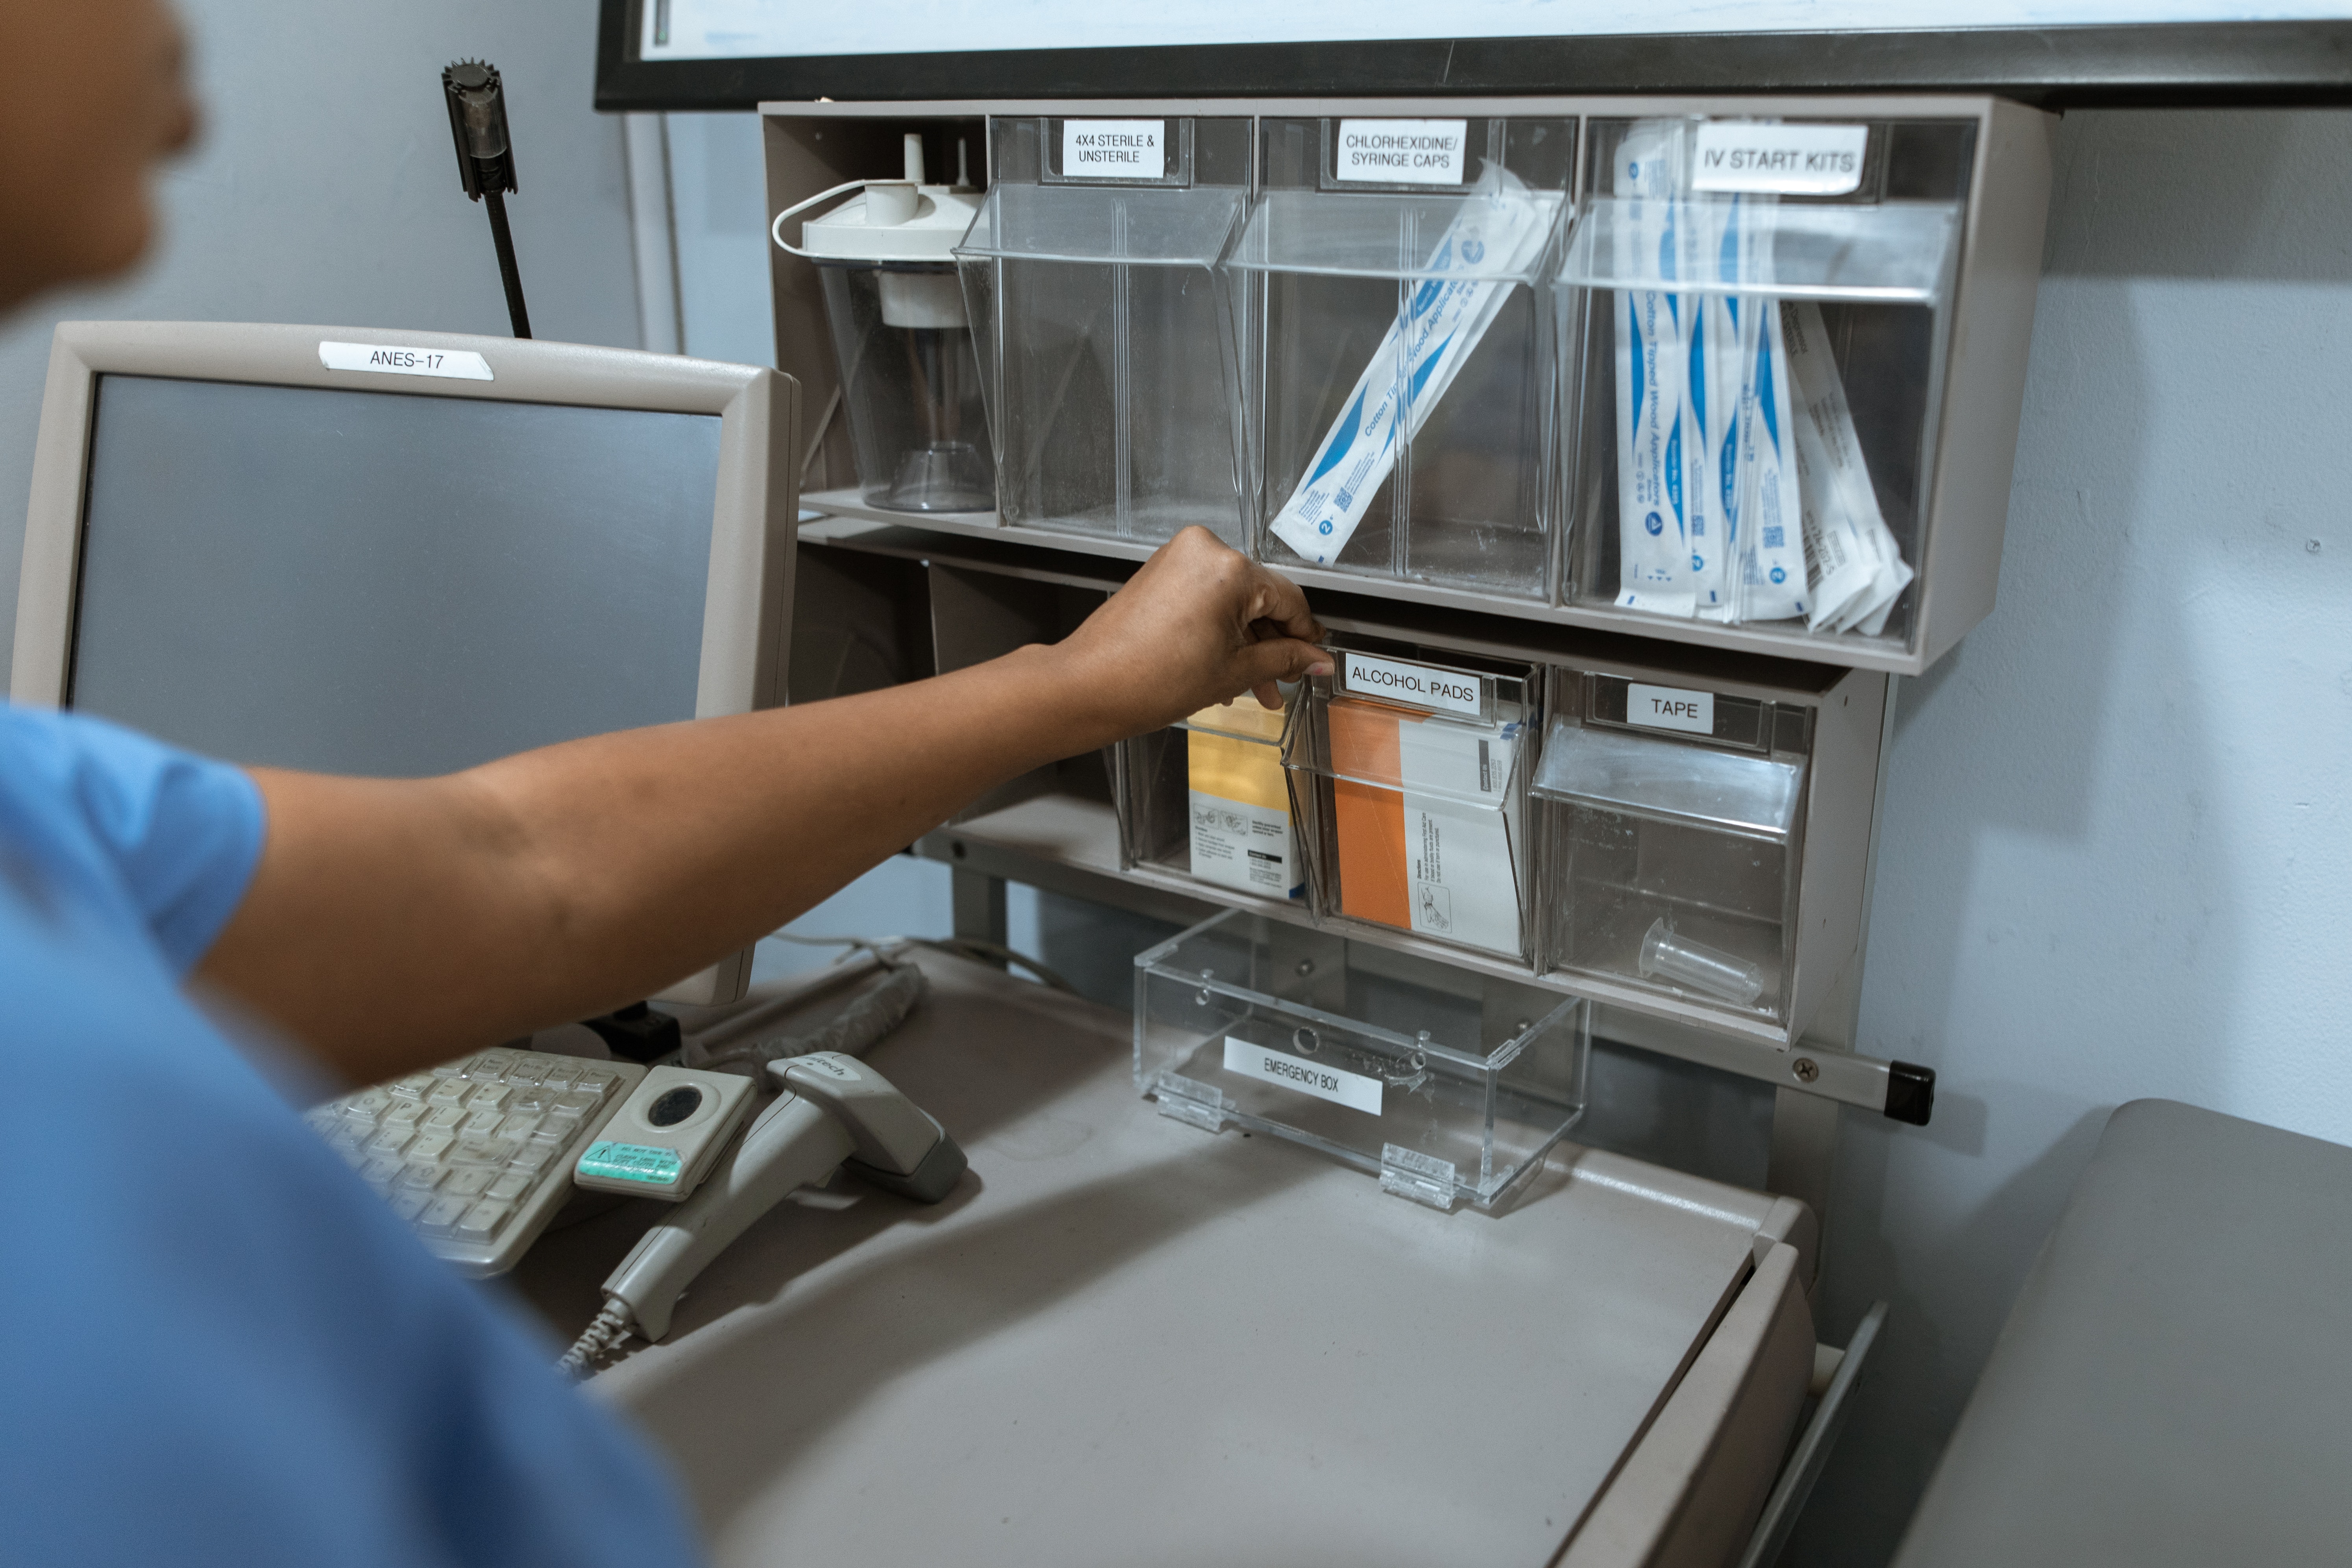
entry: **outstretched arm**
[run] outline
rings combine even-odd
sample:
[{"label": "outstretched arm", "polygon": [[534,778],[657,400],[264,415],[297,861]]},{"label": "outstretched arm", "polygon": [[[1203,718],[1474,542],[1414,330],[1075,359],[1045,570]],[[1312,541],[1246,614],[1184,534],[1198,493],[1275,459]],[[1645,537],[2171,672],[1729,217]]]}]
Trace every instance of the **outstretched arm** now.
[{"label": "outstretched arm", "polygon": [[1297,679],[1321,664],[1320,632],[1297,587],[1192,529],[1167,545],[1070,637],[940,678],[824,703],[600,736],[535,751],[440,779],[382,781],[257,770],[269,816],[266,843],[252,887],[198,974],[359,1082],[379,1079],[538,1027],[596,1014],[655,992],[788,921],[997,784],[1046,763],[1163,725],[1254,687],[1274,707],[1273,681]]}]

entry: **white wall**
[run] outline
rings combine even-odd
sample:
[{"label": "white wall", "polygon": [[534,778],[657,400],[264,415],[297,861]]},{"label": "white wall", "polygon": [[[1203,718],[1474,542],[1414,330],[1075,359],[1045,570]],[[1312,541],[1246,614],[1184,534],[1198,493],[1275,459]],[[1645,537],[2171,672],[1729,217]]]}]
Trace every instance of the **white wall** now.
[{"label": "white wall", "polygon": [[2066,120],[1997,611],[1951,657],[1902,694],[1863,1011],[1867,1047],[1938,1068],[1937,1125],[1918,1131],[1851,1114],[1829,1244],[1828,1329],[1840,1339],[1874,1297],[1894,1303],[1883,1363],[1787,1561],[1849,1565],[1884,1562],[2042,1241],[2115,1104],[2162,1095],[2339,1142],[2352,1142],[2352,1056],[2342,1046],[2352,994],[2352,529],[2344,417],[2352,405],[2352,115],[2327,112],[2083,114]]},{"label": "white wall", "polygon": [[594,11],[574,0],[181,0],[207,125],[201,148],[162,181],[163,241],[142,271],[121,285],[45,300],[0,332],[0,663],[13,635],[23,513],[50,331],[56,321],[81,317],[276,321],[499,333],[509,331],[486,216],[462,194],[438,76],[457,57],[485,57],[500,68],[507,89],[520,189],[508,205],[536,335],[631,347],[639,345],[619,121],[592,112]]}]

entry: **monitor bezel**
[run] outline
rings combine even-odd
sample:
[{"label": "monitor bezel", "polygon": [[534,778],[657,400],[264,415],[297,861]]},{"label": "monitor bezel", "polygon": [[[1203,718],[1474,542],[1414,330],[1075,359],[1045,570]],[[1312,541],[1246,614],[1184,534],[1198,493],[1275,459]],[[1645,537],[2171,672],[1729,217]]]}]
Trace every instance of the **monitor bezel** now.
[{"label": "monitor bezel", "polygon": [[[22,706],[63,707],[70,679],[97,385],[108,374],[719,416],[721,426],[695,717],[729,716],[782,704],[785,691],[798,497],[796,467],[790,459],[798,426],[798,383],[774,370],[631,350],[452,333],[293,324],[79,321],[60,323],[55,331],[37,442],[18,590],[10,698]],[[327,368],[323,342],[378,344],[481,355],[490,381]],[[708,1006],[742,996],[751,968],[748,948],[662,992],[659,1000]]]}]

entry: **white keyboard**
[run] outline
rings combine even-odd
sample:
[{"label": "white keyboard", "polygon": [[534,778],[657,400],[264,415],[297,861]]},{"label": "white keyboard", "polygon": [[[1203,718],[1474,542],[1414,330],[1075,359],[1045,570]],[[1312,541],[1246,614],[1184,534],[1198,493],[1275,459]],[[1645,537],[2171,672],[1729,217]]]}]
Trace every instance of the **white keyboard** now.
[{"label": "white keyboard", "polygon": [[572,1163],[647,1070],[639,1065],[496,1048],[320,1105],[305,1118],[422,1237],[429,1249],[478,1278],[511,1268],[571,1194]]}]

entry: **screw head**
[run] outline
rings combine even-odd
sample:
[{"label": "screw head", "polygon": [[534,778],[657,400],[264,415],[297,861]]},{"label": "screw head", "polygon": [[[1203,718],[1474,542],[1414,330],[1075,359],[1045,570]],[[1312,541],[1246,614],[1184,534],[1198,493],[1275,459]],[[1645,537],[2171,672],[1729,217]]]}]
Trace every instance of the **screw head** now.
[{"label": "screw head", "polygon": [[1314,962],[1310,959],[1302,959],[1297,963],[1296,972],[1299,977],[1308,977],[1316,971]]},{"label": "screw head", "polygon": [[1801,1082],[1811,1083],[1820,1077],[1819,1065],[1811,1058],[1799,1057],[1791,1064],[1792,1074]]}]

